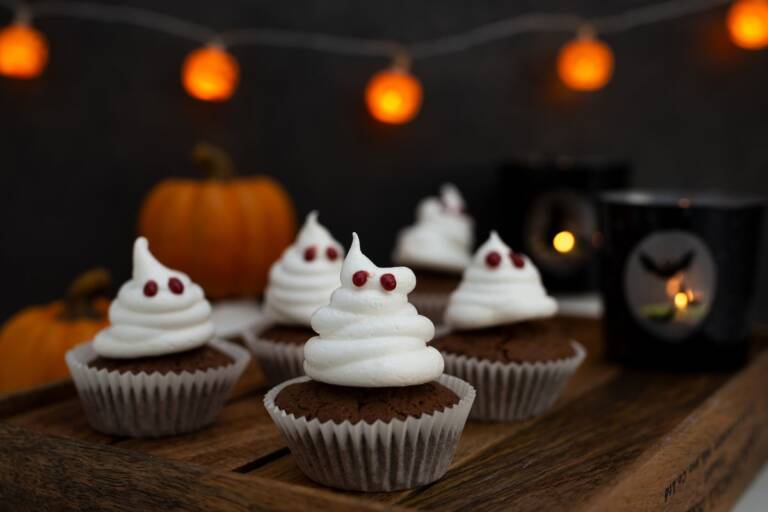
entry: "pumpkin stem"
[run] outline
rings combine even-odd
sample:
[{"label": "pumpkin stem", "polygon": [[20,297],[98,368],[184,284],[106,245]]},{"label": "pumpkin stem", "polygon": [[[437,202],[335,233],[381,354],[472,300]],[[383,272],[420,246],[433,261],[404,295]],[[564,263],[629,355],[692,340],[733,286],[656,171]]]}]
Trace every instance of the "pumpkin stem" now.
[{"label": "pumpkin stem", "polygon": [[213,179],[228,179],[235,176],[235,172],[233,162],[231,156],[224,150],[216,146],[206,142],[199,142],[194,147],[192,151],[192,160],[207,171],[209,177]]},{"label": "pumpkin stem", "polygon": [[93,306],[93,300],[98,297],[106,295],[111,283],[111,277],[109,272],[105,269],[101,267],[90,269],[78,276],[71,284],[64,300],[64,305],[60,317],[64,319],[72,320],[85,317],[90,318],[100,318],[101,314]]}]

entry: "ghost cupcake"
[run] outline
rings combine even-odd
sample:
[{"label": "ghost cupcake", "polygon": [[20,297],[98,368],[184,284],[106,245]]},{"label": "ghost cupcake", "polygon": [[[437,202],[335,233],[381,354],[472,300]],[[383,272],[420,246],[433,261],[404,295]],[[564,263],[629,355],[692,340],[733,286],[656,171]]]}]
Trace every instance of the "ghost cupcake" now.
[{"label": "ghost cupcake", "polygon": [[474,398],[474,389],[464,381],[443,374],[443,357],[427,344],[434,334],[434,325],[408,302],[408,295],[416,285],[415,274],[406,267],[378,268],[362,253],[357,235],[353,235],[353,242],[341,271],[341,287],[334,292],[328,305],[317,311],[312,318],[312,326],[318,335],[309,340],[304,348],[306,377],[300,377],[281,384],[268,392],[264,400],[265,407],[285,438],[301,470],[310,478],[327,486],[359,491],[389,491],[427,484],[441,477],[451,461]]},{"label": "ghost cupcake", "polygon": [[135,437],[153,437],[179,434],[197,430],[211,423],[250,359],[247,350],[229,342],[213,339],[214,328],[209,319],[211,309],[200,287],[191,281],[186,274],[166,268],[150,254],[146,238],[138,238],[133,247],[133,277],[121,287],[109,310],[110,326],[98,333],[93,341],[76,347],[67,353],[66,360],[89,422],[94,429],[108,434]]},{"label": "ghost cupcake", "polygon": [[397,264],[406,265],[413,268],[416,274],[418,284],[410,299],[418,310],[436,322],[441,321],[448,296],[458,285],[464,268],[470,263],[473,243],[473,221],[466,213],[463,199],[455,186],[447,184],[442,186],[440,198],[429,197],[421,201],[417,209],[415,224],[402,230],[399,234],[393,258]]},{"label": "ghost cupcake", "polygon": [[313,211],[309,214],[294,243],[286,249],[279,260],[271,266],[265,297],[264,307],[266,328],[253,338],[246,338],[246,343],[258,360],[269,382],[273,385],[303,374],[303,347],[305,342],[315,334],[310,325],[311,315],[321,307],[329,303],[332,292],[340,286],[339,274],[342,266],[343,248],[319,222],[317,212]]},{"label": "ghost cupcake", "polygon": [[459,288],[451,295],[445,315],[445,322],[450,332],[436,339],[434,344],[445,355],[446,373],[465,379],[476,387],[478,396],[471,414],[472,419],[500,421],[520,420],[541,414],[553,404],[570,378],[587,355],[582,346],[564,336],[552,320],[557,311],[557,303],[545,292],[538,271],[528,258],[513,251],[493,232],[488,241],[478,249],[471,264],[466,270]]}]

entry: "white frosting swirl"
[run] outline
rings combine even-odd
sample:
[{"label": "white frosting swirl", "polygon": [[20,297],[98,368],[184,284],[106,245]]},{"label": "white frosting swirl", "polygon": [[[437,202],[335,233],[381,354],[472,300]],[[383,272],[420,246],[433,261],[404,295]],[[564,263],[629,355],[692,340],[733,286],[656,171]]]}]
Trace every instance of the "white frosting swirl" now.
[{"label": "white frosting swirl", "polygon": [[393,258],[396,263],[421,268],[460,273],[470,262],[473,239],[473,220],[464,211],[464,202],[457,188],[449,183],[441,187],[441,198],[431,197],[424,199],[417,208],[416,224],[400,231]]},{"label": "white frosting swirl", "polygon": [[[488,240],[476,251],[471,265],[465,270],[461,284],[450,296],[445,316],[446,324],[452,328],[463,329],[482,328],[526,320],[553,316],[557,310],[556,301],[546,293],[538,271],[529,258],[520,255],[524,264],[520,268],[514,265],[511,256],[511,251],[494,230]],[[486,259],[489,253],[496,251],[502,259],[497,266],[490,266]]]},{"label": "white frosting swirl", "polygon": [[[96,334],[93,347],[98,355],[110,358],[135,358],[181,352],[203,345],[213,337],[214,327],[209,319],[211,308],[200,286],[192,282],[186,274],[168,268],[159,263],[149,251],[147,239],[140,236],[135,242],[133,252],[133,277],[121,287],[109,310],[110,326]],[[168,288],[171,277],[180,280],[183,286],[183,293],[174,293]],[[145,286],[150,280],[157,284],[156,294],[150,297],[144,293]]]},{"label": "white frosting swirl", "polygon": [[[408,302],[407,295],[414,289],[416,282],[414,273],[406,267],[378,268],[361,251],[357,234],[353,234],[353,241],[341,272],[342,287],[333,292],[330,304],[318,310],[312,317],[312,327],[320,335],[309,339],[304,348],[304,370],[311,379],[331,384],[359,387],[411,386],[436,380],[442,374],[444,364],[441,353],[425,344],[434,337],[434,326],[430,320],[418,314],[414,306]],[[386,274],[393,275],[397,285],[391,292],[384,289],[380,278]],[[367,280],[361,287],[353,283],[353,275],[359,271],[367,272]]]},{"label": "white frosting swirl", "polygon": [[[308,216],[293,245],[287,248],[281,257],[270,269],[269,280],[265,295],[265,311],[272,321],[287,325],[302,325],[309,326],[312,314],[321,307],[328,304],[332,292],[340,286],[339,274],[341,270],[344,252],[343,248],[317,220],[317,212],[313,211]],[[336,259],[331,259],[328,254],[329,248],[336,252]],[[314,256],[310,259],[304,258],[307,250],[313,251]]]}]

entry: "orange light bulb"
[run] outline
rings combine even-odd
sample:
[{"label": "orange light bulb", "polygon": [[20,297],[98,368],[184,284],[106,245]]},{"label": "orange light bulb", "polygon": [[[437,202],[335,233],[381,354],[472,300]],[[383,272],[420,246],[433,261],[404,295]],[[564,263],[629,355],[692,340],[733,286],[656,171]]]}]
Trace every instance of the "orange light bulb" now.
[{"label": "orange light bulb", "polygon": [[16,78],[27,79],[34,78],[40,75],[47,64],[49,51],[46,39],[39,31],[25,24],[16,23],[0,30],[0,75]]},{"label": "orange light bulb", "polygon": [[392,124],[403,124],[412,120],[418,113],[422,105],[423,90],[419,81],[404,69],[393,68],[378,72],[369,80],[365,92],[365,100],[369,111],[374,118],[382,122]]},{"label": "orange light bulb", "polygon": [[562,82],[571,89],[582,91],[592,91],[600,89],[606,85],[612,77],[614,65],[613,53],[609,46],[589,35],[578,37],[567,43],[560,49],[557,59],[557,72]]},{"label": "orange light bulb", "polygon": [[760,49],[768,45],[768,2],[761,0],[738,0],[731,7],[728,13],[726,22],[732,41],[738,46],[747,49]]},{"label": "orange light bulb", "polygon": [[240,69],[236,59],[224,49],[214,45],[193,50],[185,59],[182,68],[182,82],[185,89],[192,97],[206,101],[220,102],[229,99],[234,93],[239,82]]}]

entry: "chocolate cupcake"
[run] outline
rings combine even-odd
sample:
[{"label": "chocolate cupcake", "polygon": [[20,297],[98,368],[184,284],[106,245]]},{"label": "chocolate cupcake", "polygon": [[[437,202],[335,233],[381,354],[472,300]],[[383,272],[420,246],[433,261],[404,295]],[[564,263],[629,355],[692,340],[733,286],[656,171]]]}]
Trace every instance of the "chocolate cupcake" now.
[{"label": "chocolate cupcake", "polygon": [[412,267],[416,274],[417,286],[410,299],[420,312],[435,322],[441,322],[449,294],[459,285],[461,273],[471,260],[471,251],[473,243],[473,221],[465,212],[464,201],[455,186],[446,183],[441,189],[441,198],[430,197],[423,200],[418,206],[416,224],[402,230],[399,234],[393,259],[396,263]]},{"label": "chocolate cupcake", "polygon": [[306,377],[300,377],[283,383],[268,392],[264,400],[265,406],[286,440],[301,470],[310,478],[327,486],[360,491],[388,491],[424,485],[439,479],[446,471],[455,451],[475,395],[473,387],[460,379],[443,374],[443,359],[437,350],[426,345],[434,334],[434,325],[408,302],[407,294],[414,289],[416,281],[414,273],[406,267],[378,268],[362,254],[356,233],[341,272],[341,287],[334,292],[328,305],[317,311],[312,318],[312,326],[319,335],[309,340],[304,348]]},{"label": "chocolate cupcake", "polygon": [[67,353],[66,360],[89,422],[94,429],[108,434],[135,437],[154,437],[180,434],[200,429],[212,422],[250,359],[248,352],[235,344],[213,338],[214,328],[209,320],[210,308],[201,288],[182,273],[166,268],[150,254],[146,238],[138,238],[134,246],[133,263],[133,278],[122,286],[109,311],[111,325],[98,333],[93,342],[79,345]]},{"label": "chocolate cupcake", "polygon": [[543,413],[557,400],[567,382],[584,359],[586,352],[580,344],[565,337],[551,318],[556,314],[557,304],[544,290],[538,271],[528,258],[513,251],[493,232],[487,242],[478,249],[457,290],[451,295],[445,316],[445,322],[450,332],[436,339],[434,345],[445,355],[446,373],[465,379],[476,387],[478,396],[470,416],[474,419],[500,421],[522,420]]},{"label": "chocolate cupcake", "polygon": [[340,286],[339,275],[342,266],[343,248],[317,220],[317,212],[313,211],[308,216],[293,245],[287,248],[278,261],[271,267],[265,297],[265,328],[253,338],[246,338],[246,343],[256,357],[268,380],[272,385],[303,374],[303,347],[305,342],[315,334],[310,327],[310,319],[313,313],[328,303],[332,292]]}]

